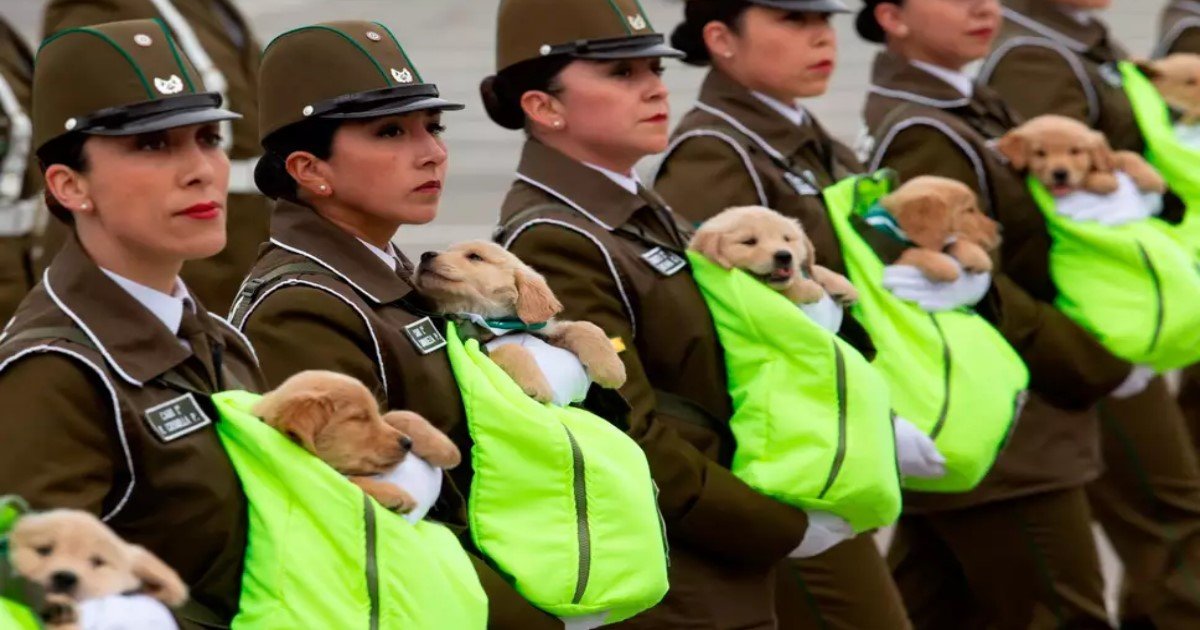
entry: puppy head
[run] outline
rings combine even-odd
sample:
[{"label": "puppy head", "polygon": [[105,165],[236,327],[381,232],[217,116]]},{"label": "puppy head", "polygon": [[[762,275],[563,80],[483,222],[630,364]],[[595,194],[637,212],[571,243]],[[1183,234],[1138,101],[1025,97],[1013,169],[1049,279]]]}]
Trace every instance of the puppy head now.
[{"label": "puppy head", "polygon": [[351,377],[332,372],[314,370],[301,372],[291,377],[274,390],[264,395],[252,411],[267,423],[343,474],[364,476],[378,474],[391,470],[402,461],[412,446],[411,438],[384,421],[375,398],[361,382]]},{"label": "puppy head", "polygon": [[434,301],[437,309],[444,313],[468,313],[481,315],[488,318],[517,317],[527,324],[546,322],[562,311],[562,305],[555,297],[543,277],[514,255],[498,245],[484,241],[469,241],[454,245],[442,252],[425,252],[416,270],[415,283],[422,294]]},{"label": "puppy head", "polygon": [[976,195],[970,188],[960,182],[948,178],[933,176],[919,176],[910,180],[880,201],[881,205],[895,218],[899,226],[918,247],[941,251],[959,230],[961,217],[973,211],[978,212]]},{"label": "puppy head", "polygon": [[56,510],[20,518],[10,535],[11,555],[16,573],[44,587],[47,592],[80,601],[134,592],[144,592],[171,606],[180,606],[187,598],[187,589],[176,573],[145,549],[126,543],[96,517],[86,512],[75,510]]},{"label": "puppy head", "polygon": [[1015,169],[1029,172],[1057,196],[1080,188],[1088,174],[1094,171],[1110,172],[1116,167],[1112,151],[1103,135],[1090,129],[1076,120],[1056,115],[1043,115],[1029,121],[1000,138],[996,149],[1008,159]]},{"label": "puppy head", "polygon": [[1184,112],[1200,112],[1200,55],[1185,53],[1176,53],[1159,60],[1138,62],[1138,67],[1154,84],[1165,100],[1171,107]]},{"label": "puppy head", "polygon": [[801,269],[810,277],[815,263],[815,251],[800,223],[768,208],[757,206],[747,206],[728,209],[705,221],[698,229],[688,247],[727,269],[738,268],[752,275],[779,291],[787,289],[796,279]]}]

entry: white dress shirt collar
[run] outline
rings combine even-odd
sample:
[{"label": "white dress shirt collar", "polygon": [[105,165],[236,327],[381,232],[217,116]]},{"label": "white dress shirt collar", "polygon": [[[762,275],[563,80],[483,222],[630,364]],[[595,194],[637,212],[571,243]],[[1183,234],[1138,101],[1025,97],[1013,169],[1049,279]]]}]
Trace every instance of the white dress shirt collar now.
[{"label": "white dress shirt collar", "polygon": [[396,272],[398,260],[393,247],[389,242],[388,247],[388,251],[383,250],[366,241],[361,239],[357,239],[361,243],[389,267],[389,268]]},{"label": "white dress shirt collar", "polygon": [[952,86],[964,96],[969,97],[973,96],[974,88],[974,81],[967,74],[931,64],[923,61],[915,60],[911,60],[912,65],[938,78]]},{"label": "white dress shirt collar", "polygon": [[627,176],[590,163],[581,162],[586,166],[603,174],[609,179],[629,192],[630,194],[637,195],[640,181],[635,171],[631,171]]},{"label": "white dress shirt collar", "polygon": [[195,305],[183,282],[177,278],[175,283],[175,287],[172,294],[166,294],[128,279],[101,267],[101,271],[105,274],[163,323],[173,334],[178,335],[185,306],[195,313]]},{"label": "white dress shirt collar", "polygon": [[794,103],[790,106],[785,103],[767,95],[753,90],[751,94],[762,102],[767,105],[796,126],[802,125],[806,119],[806,113],[804,109]]}]

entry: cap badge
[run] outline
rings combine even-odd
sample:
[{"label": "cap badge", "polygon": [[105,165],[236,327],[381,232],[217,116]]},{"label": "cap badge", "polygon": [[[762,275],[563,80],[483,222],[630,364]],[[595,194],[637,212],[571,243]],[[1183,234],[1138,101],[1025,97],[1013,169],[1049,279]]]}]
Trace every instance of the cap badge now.
[{"label": "cap badge", "polygon": [[382,40],[382,36],[378,32],[374,31],[367,31],[366,36],[369,40],[374,42],[378,42]]},{"label": "cap badge", "polygon": [[392,77],[399,83],[412,83],[414,79],[413,74],[406,68],[402,70],[397,70],[393,67],[391,70]]},{"label": "cap badge", "polygon": [[628,16],[627,17],[630,27],[634,30],[643,30],[647,28],[647,23],[645,18],[641,14]]},{"label": "cap badge", "polygon": [[134,36],[134,41],[136,45],[143,47],[150,47],[153,43],[153,39],[148,35],[143,33],[139,33]]},{"label": "cap badge", "polygon": [[155,77],[154,82],[156,89],[161,93],[165,95],[170,95],[178,93],[182,91],[184,86],[182,79],[174,74],[168,79],[162,79]]},{"label": "cap badge", "polygon": [[72,117],[66,121],[64,126],[67,131],[72,131],[77,127],[78,123],[76,118]]},{"label": "cap badge", "polygon": [[552,51],[552,47],[548,44],[543,44],[539,50],[540,54],[543,56],[549,55]]}]

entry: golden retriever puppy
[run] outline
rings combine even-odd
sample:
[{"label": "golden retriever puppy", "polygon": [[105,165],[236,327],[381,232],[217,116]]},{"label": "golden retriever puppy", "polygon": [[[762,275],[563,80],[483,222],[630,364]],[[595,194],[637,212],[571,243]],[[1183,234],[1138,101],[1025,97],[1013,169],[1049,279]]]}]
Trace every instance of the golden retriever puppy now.
[{"label": "golden retriever puppy", "polygon": [[799,222],[768,208],[757,206],[727,208],[699,226],[688,247],[726,269],[737,268],[753,276],[797,304],[809,304],[817,302],[827,293],[835,300],[844,305],[852,304],[858,297],[857,291],[845,277],[815,263],[815,249]]},{"label": "golden retriever puppy", "polygon": [[298,373],[262,397],[253,410],[254,414],[347,477],[386,508],[405,513],[416,507],[416,501],[411,494],[398,486],[375,478],[396,468],[410,451],[436,467],[450,469],[460,464],[461,454],[452,441],[420,415],[407,411],[397,411],[381,414],[376,400],[366,386],[352,377],[328,371],[311,370]]},{"label": "golden retriever puppy", "polygon": [[[563,308],[541,275],[499,245],[485,241],[470,241],[456,244],[441,252],[423,253],[413,279],[419,292],[433,302],[439,312],[449,315],[477,315],[487,319],[515,318],[526,324],[547,324],[543,329],[528,332],[576,355],[591,380],[602,387],[614,389],[623,385],[626,379],[625,368],[607,335],[594,323],[579,321],[558,321],[553,319]],[[520,344],[498,346],[488,354],[529,395],[540,402],[553,401],[553,389],[531,353]]]},{"label": "golden retriever puppy", "polygon": [[1177,53],[1158,60],[1137,62],[1138,67],[1153,83],[1169,106],[1181,114],[1180,122],[1189,125],[1200,124],[1200,55],[1189,53]]},{"label": "golden retriever puppy", "polygon": [[46,592],[46,608],[42,613],[48,627],[63,630],[77,628],[78,620],[76,606],[78,602],[123,594],[144,593],[171,607],[178,607],[188,599],[188,589],[176,573],[153,554],[139,546],[128,544],[95,516],[84,511],[60,509],[24,516],[18,520],[9,537],[11,559],[15,573],[41,586]]},{"label": "golden retriever puppy", "polygon": [[881,199],[880,205],[895,219],[897,226],[915,246],[905,250],[895,264],[919,267],[927,278],[939,282],[951,282],[960,278],[956,259],[966,271],[973,273],[991,272],[993,265],[989,253],[1000,246],[999,225],[979,209],[977,196],[971,188],[956,180],[935,176],[917,176]]},{"label": "golden retriever puppy", "polygon": [[1113,151],[1104,135],[1071,118],[1054,115],[1044,115],[1032,119],[1007,133],[997,141],[996,150],[1008,160],[1014,169],[1032,174],[1055,195],[1059,196],[1081,189],[1106,196],[1119,188],[1115,171],[1124,171],[1134,182],[1140,191],[1161,193],[1166,191],[1165,181],[1157,171],[1138,154],[1128,151]]}]

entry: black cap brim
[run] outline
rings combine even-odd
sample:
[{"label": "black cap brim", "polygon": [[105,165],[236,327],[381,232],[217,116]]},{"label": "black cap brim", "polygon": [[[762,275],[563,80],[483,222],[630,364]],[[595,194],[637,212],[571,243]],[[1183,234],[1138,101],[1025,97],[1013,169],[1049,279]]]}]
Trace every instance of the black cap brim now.
[{"label": "black cap brim", "polygon": [[824,13],[829,14],[850,13],[851,9],[839,0],[748,0],[753,4],[789,11],[813,13]]},{"label": "black cap brim", "polygon": [[109,127],[94,127],[79,130],[86,134],[108,136],[119,136],[132,135],[162,131],[185,126],[240,119],[242,115],[220,108],[206,108],[207,109],[173,111],[147,117],[130,119],[117,126]]},{"label": "black cap brim", "polygon": [[439,97],[419,97],[417,98],[403,99],[392,102],[384,102],[370,108],[348,112],[331,112],[321,115],[320,118],[339,119],[352,119],[373,118],[392,115],[397,115],[429,110],[440,111],[455,111],[464,109],[465,105],[444,100]]},{"label": "black cap brim", "polygon": [[685,53],[664,43],[646,44],[635,43],[627,47],[619,47],[609,50],[572,54],[577,58],[595,60],[606,60],[648,58],[676,58],[681,59],[686,57]]},{"label": "black cap brim", "polygon": [[104,109],[85,116],[69,120],[65,129],[93,135],[114,136],[131,135],[165,130],[183,126],[238,119],[241,115],[221,108],[223,98],[215,92],[186,94]]}]

